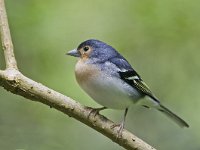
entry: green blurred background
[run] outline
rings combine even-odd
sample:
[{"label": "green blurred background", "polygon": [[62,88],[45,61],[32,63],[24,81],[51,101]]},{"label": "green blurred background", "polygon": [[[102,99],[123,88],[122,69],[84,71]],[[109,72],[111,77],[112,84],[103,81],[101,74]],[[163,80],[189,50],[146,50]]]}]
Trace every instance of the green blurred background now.
[{"label": "green blurred background", "polygon": [[[182,117],[190,124],[190,129],[181,129],[169,119],[156,111],[151,111],[141,107],[131,107],[126,122],[126,128],[153,146],[160,150],[200,150],[200,91],[200,17],[200,1],[196,0],[143,0],[145,1],[133,0],[104,1],[98,0],[75,0],[50,0],[46,1],[36,0],[6,0],[6,5],[16,56],[20,70],[27,76],[77,100],[84,105],[95,107],[99,106],[81,90],[75,80],[74,73],[74,67],[76,60],[65,55],[67,51],[77,47],[80,42],[92,38],[98,39],[110,44],[123,54],[141,75],[155,93],[165,105]],[[75,120],[61,113],[42,104],[27,100],[22,97],[14,95],[0,88],[0,149],[5,150],[25,149],[26,150],[52,150],[56,149],[65,150],[76,150],[80,149],[97,150],[107,149],[112,150],[119,150],[123,149],[113,142],[90,128]],[[110,110],[106,110],[101,113],[118,123],[121,119],[124,111]],[[1,47],[0,60],[0,68],[4,69],[5,65]]]}]

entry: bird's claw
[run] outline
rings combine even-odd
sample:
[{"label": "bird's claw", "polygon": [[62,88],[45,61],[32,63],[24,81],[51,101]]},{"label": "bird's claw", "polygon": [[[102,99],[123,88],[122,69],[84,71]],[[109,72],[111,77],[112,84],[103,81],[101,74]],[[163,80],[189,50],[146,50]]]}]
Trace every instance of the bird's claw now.
[{"label": "bird's claw", "polygon": [[122,124],[113,124],[111,127],[111,129],[118,127],[120,128],[117,130],[117,138],[118,138],[122,137],[122,132],[124,128],[124,122],[120,123]]},{"label": "bird's claw", "polygon": [[90,111],[88,115],[88,119],[93,112],[94,116],[94,117],[98,114],[99,114],[100,111],[106,109],[106,107],[96,108],[87,107],[89,110],[90,108]]}]

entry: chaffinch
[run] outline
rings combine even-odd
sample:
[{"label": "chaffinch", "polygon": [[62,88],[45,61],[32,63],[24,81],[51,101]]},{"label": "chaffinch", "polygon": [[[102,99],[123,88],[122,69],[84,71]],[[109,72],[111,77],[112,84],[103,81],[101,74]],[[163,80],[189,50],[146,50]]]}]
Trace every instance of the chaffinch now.
[{"label": "chaffinch", "polygon": [[78,83],[87,94],[98,103],[104,107],[95,110],[98,112],[106,108],[119,109],[125,109],[123,120],[119,127],[118,133],[122,134],[121,133],[124,127],[125,118],[128,110],[129,106],[133,104],[138,103],[147,108],[154,108],[167,116],[177,123],[180,127],[189,127],[189,125],[182,119],[167,108],[161,104],[161,103],[158,99],[151,91],[139,75],[131,66],[125,58],[117,52],[114,48],[107,44],[101,41],[93,39],[85,41],[78,46],[78,48],[70,51],[66,54],[79,58],[79,59],[75,67],[75,73],[76,79]]}]

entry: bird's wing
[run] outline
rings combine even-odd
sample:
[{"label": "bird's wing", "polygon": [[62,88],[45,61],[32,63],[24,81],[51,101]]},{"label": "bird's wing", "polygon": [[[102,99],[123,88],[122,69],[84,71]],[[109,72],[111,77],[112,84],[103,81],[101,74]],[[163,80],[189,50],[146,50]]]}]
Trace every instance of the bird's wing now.
[{"label": "bird's wing", "polygon": [[135,88],[141,93],[144,95],[147,95],[152,98],[156,101],[158,101],[153,94],[150,89],[146,84],[141,78],[137,72],[133,69],[126,59],[121,56],[122,57],[116,57],[110,60],[111,62],[117,66],[120,70],[121,71],[118,71],[120,78],[128,84],[134,88]]},{"label": "bird's wing", "polygon": [[123,72],[119,72],[121,79],[130,85],[135,88],[140,92],[145,95],[147,95],[153,98],[154,99],[153,93],[151,91],[144,81],[139,77],[138,77],[137,73],[136,75],[134,70],[128,70],[130,71]]}]

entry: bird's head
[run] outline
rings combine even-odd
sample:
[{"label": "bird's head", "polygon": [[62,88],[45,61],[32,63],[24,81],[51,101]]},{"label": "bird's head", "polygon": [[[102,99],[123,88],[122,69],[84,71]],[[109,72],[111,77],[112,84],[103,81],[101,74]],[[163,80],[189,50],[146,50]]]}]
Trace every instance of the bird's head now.
[{"label": "bird's head", "polygon": [[108,59],[113,57],[117,55],[118,55],[118,53],[114,48],[107,44],[101,41],[93,39],[91,39],[86,41],[85,41],[80,44],[77,48],[68,52],[67,55],[70,55],[76,57],[80,57],[82,59],[91,59],[99,61],[109,60]]}]

